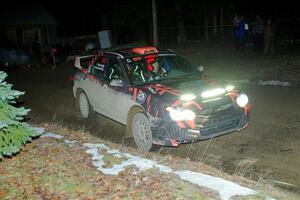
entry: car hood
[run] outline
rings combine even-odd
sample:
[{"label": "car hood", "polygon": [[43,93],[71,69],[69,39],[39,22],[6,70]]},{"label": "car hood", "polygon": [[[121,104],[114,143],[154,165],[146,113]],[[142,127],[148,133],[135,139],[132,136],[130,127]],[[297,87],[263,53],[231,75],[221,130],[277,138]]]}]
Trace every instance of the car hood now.
[{"label": "car hood", "polygon": [[222,83],[220,81],[209,76],[204,76],[200,78],[191,77],[174,79],[163,81],[162,80],[161,84],[175,89],[179,92],[183,94],[188,93],[195,93],[195,95],[199,92],[201,92],[210,88],[221,87],[222,85]]},{"label": "car hood", "polygon": [[181,94],[189,93],[193,93],[195,95],[204,91],[205,90],[207,90],[218,87],[224,87],[225,83],[217,79],[207,75],[199,77],[193,76],[189,76],[180,78],[172,79],[168,79],[157,82],[151,83],[143,87],[152,87],[159,86],[168,88],[177,92]]},{"label": "car hood", "polygon": [[224,88],[225,84],[219,80],[212,77],[205,75],[200,76],[199,78],[194,76],[178,78],[174,79],[170,79],[141,86],[137,86],[133,91],[133,95],[137,102],[141,104],[147,100],[148,102],[151,97],[151,103],[159,104],[163,104],[169,106],[173,104],[180,99],[181,96],[185,94],[192,94],[196,96],[195,102],[199,102],[199,103],[203,100],[201,97],[202,92],[210,89],[222,87]]}]

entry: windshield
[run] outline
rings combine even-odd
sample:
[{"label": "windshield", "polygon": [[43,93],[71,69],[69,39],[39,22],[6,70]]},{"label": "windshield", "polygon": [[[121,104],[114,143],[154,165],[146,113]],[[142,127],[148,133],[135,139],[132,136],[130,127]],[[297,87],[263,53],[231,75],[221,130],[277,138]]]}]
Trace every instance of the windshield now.
[{"label": "windshield", "polygon": [[133,84],[140,84],[154,82],[171,79],[178,78],[189,75],[195,75],[200,73],[196,68],[192,66],[189,62],[177,55],[171,54],[166,54],[162,55],[158,54],[151,54],[153,55],[139,56],[128,58],[126,58],[126,64],[128,72]]}]

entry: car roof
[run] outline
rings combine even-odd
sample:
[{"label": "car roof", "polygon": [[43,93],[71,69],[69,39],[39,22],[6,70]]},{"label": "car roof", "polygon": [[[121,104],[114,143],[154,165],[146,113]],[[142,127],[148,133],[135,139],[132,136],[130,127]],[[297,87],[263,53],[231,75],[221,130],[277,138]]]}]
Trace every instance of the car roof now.
[{"label": "car roof", "polygon": [[[110,54],[118,56],[122,58],[128,58],[138,56],[156,54],[166,54],[175,55],[175,54],[172,50],[168,49],[159,49],[152,46],[134,46],[132,47],[119,47],[107,49],[104,50],[98,47],[96,47],[85,52],[83,55],[87,55],[92,54],[101,53],[101,52]],[[157,50],[157,51],[146,52],[142,53],[138,53],[132,50],[137,49],[143,49],[145,48],[149,48],[153,49],[153,48]]]}]

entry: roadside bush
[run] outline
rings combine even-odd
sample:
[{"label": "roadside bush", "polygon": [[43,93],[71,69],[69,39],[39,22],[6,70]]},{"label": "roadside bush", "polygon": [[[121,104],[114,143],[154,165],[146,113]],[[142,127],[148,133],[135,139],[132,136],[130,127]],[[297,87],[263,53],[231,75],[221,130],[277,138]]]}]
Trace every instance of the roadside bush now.
[{"label": "roadside bush", "polygon": [[31,141],[32,137],[36,137],[40,134],[32,129],[28,124],[24,122],[24,116],[26,116],[31,109],[26,109],[22,107],[18,108],[13,106],[16,102],[15,100],[20,96],[24,94],[24,92],[17,91],[11,89],[12,85],[5,82],[7,75],[4,71],[0,71],[0,160],[4,156],[11,156],[16,153],[19,152],[22,147],[26,142]]}]

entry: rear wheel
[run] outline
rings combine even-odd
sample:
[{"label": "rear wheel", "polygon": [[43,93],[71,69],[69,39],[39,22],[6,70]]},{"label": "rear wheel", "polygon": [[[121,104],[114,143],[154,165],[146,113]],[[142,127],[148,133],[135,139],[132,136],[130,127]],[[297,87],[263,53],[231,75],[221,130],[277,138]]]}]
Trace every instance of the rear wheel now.
[{"label": "rear wheel", "polygon": [[132,134],[132,135],[137,146],[137,147],[146,151],[150,151],[152,149],[153,145],[153,141],[152,134],[151,125],[149,120],[145,114],[141,112],[139,112],[133,115],[131,126]]},{"label": "rear wheel", "polygon": [[80,112],[82,117],[86,119],[91,117],[94,113],[94,112],[85,93],[82,91],[81,91],[78,96],[78,104]]}]

